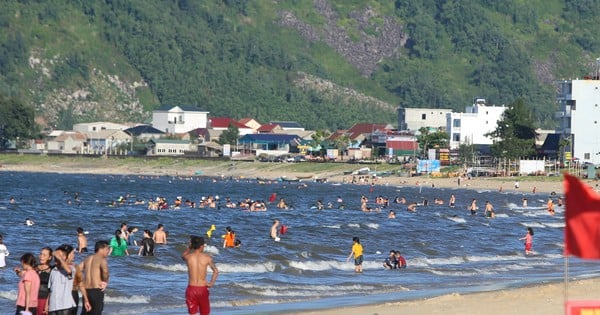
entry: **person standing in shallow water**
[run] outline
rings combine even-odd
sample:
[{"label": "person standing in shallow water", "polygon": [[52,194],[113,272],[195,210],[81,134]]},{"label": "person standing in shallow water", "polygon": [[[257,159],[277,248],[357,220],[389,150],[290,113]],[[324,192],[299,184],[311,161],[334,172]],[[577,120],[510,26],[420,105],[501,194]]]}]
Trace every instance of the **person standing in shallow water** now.
[{"label": "person standing in shallow water", "polygon": [[[189,314],[197,314],[206,315],[210,314],[209,288],[213,287],[218,276],[219,272],[211,256],[203,253],[205,243],[204,238],[197,236],[191,236],[189,246],[182,255],[182,259],[186,262],[188,270],[188,286],[185,295]],[[212,276],[210,282],[206,281],[208,267],[212,270]]]},{"label": "person standing in shallow water", "polygon": [[533,254],[532,247],[532,241],[534,233],[532,228],[531,227],[527,227],[527,234],[523,237],[519,239],[521,240],[525,240],[525,244],[524,242],[525,248],[525,254],[528,255]]},{"label": "person standing in shallow water", "polygon": [[362,273],[363,255],[363,248],[358,237],[353,237],[353,244],[352,249],[349,256],[348,255],[347,261],[349,261],[352,256],[354,256],[354,260],[355,270],[356,273]]}]

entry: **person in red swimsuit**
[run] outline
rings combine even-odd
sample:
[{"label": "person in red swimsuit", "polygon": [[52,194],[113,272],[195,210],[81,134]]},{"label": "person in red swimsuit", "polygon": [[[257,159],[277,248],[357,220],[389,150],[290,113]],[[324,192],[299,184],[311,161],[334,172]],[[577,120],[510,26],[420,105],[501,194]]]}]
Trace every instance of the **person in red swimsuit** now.
[{"label": "person in red swimsuit", "polygon": [[[209,290],[214,284],[218,276],[218,270],[210,255],[203,253],[205,243],[204,238],[197,236],[191,236],[189,248],[182,254],[182,259],[187,262],[188,272],[188,286],[186,290],[186,303],[188,308],[189,314],[197,314],[198,312],[202,315],[206,315],[210,314]],[[206,282],[207,270],[209,266],[212,272],[212,276],[210,282]]]}]

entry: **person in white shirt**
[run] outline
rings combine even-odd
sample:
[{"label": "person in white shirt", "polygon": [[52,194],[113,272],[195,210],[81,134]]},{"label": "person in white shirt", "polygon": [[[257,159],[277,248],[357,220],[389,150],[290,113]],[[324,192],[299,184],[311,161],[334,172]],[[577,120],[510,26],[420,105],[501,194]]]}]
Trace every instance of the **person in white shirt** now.
[{"label": "person in white shirt", "polygon": [[0,235],[0,268],[2,268],[6,266],[5,257],[8,256],[9,256],[9,252],[6,246],[3,242],[3,237],[4,236]]}]

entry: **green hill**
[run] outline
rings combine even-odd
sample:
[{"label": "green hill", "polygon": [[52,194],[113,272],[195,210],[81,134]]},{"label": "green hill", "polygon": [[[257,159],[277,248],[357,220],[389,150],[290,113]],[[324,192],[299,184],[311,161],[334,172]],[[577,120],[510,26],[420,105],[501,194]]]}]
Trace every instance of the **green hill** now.
[{"label": "green hill", "polygon": [[396,106],[462,109],[476,96],[485,97],[492,104],[507,104],[523,97],[538,126],[553,127],[552,114],[557,108],[554,98],[554,80],[587,75],[600,50],[600,37],[594,35],[592,26],[600,20],[600,3],[596,0],[549,0],[511,1],[506,0],[434,1],[316,0],[312,1],[174,0],[169,1],[115,0],[94,1],[90,0],[12,1],[6,0],[0,14],[0,94],[17,98],[34,107],[40,124],[69,129],[73,123],[97,120],[124,121],[149,121],[151,110],[163,104],[192,104],[209,111],[213,116],[254,117],[263,122],[271,120],[295,120],[310,128],[346,128],[357,122],[396,122]]}]

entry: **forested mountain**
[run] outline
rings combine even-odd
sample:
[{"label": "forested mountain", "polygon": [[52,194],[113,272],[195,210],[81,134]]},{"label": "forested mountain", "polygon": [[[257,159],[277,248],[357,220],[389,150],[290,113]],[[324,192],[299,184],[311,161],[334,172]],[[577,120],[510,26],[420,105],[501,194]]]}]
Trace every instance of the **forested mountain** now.
[{"label": "forested mountain", "polygon": [[589,73],[600,52],[600,37],[594,33],[600,21],[600,0],[474,0],[470,1],[454,0],[280,0],[249,1],[237,0],[103,0],[83,0],[19,1],[4,0],[0,15],[0,94],[19,99],[35,108],[39,124],[68,129],[74,123],[94,120],[129,121],[149,121],[151,110],[165,104],[195,105],[215,116],[254,117],[263,122],[271,120],[295,120],[309,128],[346,128],[357,122],[396,122],[396,106],[464,109],[475,96],[485,97],[489,103],[506,105],[522,97],[538,126],[553,127],[552,114],[556,110],[554,80],[581,77]]}]

